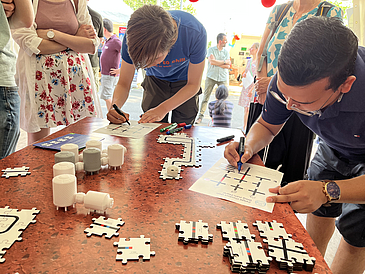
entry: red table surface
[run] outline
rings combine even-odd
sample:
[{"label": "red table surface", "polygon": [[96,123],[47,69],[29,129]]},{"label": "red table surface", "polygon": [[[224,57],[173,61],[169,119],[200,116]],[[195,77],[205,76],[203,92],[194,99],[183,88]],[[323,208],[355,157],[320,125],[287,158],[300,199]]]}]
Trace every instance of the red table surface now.
[{"label": "red table surface", "polygon": [[[86,118],[43,139],[45,141],[70,133],[87,134],[103,138],[103,150],[110,144],[119,143],[126,147],[125,162],[120,170],[111,170],[104,166],[97,175],[86,175],[82,172],[77,172],[78,192],[86,192],[91,190],[109,193],[114,200],[114,207],[107,210],[106,218],[122,218],[125,223],[119,230],[120,236],[109,239],[97,236],[87,237],[84,231],[99,214],[88,214],[83,205],[77,204],[75,208],[69,207],[68,211],[56,210],[52,199],[52,177],[55,151],[28,146],[0,161],[2,169],[23,166],[30,166],[31,176],[1,179],[0,207],[8,206],[15,209],[30,209],[35,207],[41,211],[35,218],[36,224],[30,224],[21,236],[23,241],[15,242],[3,257],[7,260],[0,265],[0,273],[113,273],[117,272],[138,273],[231,273],[229,259],[223,256],[223,248],[226,243],[221,236],[221,231],[216,229],[216,225],[222,221],[231,222],[239,220],[247,224],[251,232],[256,235],[256,241],[263,242],[256,228],[251,225],[256,221],[276,221],[284,224],[287,233],[292,234],[294,240],[301,243],[311,256],[317,259],[313,273],[332,273],[314,243],[288,204],[275,204],[273,214],[188,190],[190,186],[222,157],[226,143],[210,148],[201,148],[201,167],[182,167],[181,180],[164,180],[158,178],[165,157],[181,157],[183,145],[159,144],[156,140],[163,125],[141,139],[124,138],[94,133],[93,131],[108,124],[106,120],[94,118]],[[155,251],[156,255],[145,261],[130,261],[125,265],[115,259],[117,254],[117,247],[112,244],[122,238],[136,238],[141,235],[151,239],[151,251]],[[179,232],[174,227],[180,220],[191,221],[201,220],[209,224],[209,231],[214,237],[213,241],[207,245],[189,243],[187,246],[178,241]],[[242,134],[240,130],[198,126],[183,131],[190,136],[197,137],[202,141],[216,143],[216,139],[233,134],[237,142]],[[277,263],[273,260],[268,273],[288,273],[278,269]],[[250,162],[262,165],[260,158],[256,155]],[[263,243],[263,248],[267,250],[267,245]]]}]

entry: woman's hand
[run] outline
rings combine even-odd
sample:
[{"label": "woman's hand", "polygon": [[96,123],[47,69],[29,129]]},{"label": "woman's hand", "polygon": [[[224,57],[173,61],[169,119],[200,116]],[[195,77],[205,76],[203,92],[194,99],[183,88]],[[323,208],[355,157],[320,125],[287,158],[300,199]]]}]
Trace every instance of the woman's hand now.
[{"label": "woman's hand", "polygon": [[14,0],[3,0],[1,1],[6,15],[7,17],[8,18],[12,16],[15,11],[15,5],[13,1]]},{"label": "woman's hand", "polygon": [[280,194],[276,196],[271,196],[266,198],[266,202],[271,203],[285,203],[290,202],[291,207],[295,210],[300,213],[310,213],[316,210],[323,204],[327,202],[327,199],[324,193],[322,192],[323,186],[322,182],[318,181],[301,180],[290,183],[284,187],[277,186],[279,187],[269,189],[270,192]]},{"label": "woman's hand", "polygon": [[94,27],[90,25],[81,25],[78,30],[75,36],[79,36],[91,39],[95,39],[96,37],[96,33]]},{"label": "woman's hand", "polygon": [[255,87],[258,97],[258,101],[260,104],[264,104],[266,97],[267,90],[270,82],[271,81],[271,77],[257,77],[256,80]]}]

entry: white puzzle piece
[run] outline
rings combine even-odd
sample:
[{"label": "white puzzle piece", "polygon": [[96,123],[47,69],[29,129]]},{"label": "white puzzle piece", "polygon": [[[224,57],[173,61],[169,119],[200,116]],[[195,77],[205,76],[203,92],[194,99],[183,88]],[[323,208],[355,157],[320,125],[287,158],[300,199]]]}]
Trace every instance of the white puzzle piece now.
[{"label": "white puzzle piece", "polygon": [[287,234],[286,230],[284,228],[282,223],[278,223],[276,222],[278,221],[274,220],[271,222],[266,222],[256,221],[256,223],[253,223],[253,226],[256,226],[260,233],[260,236],[264,238],[272,238],[277,239],[281,238],[286,239],[292,238],[292,234]]},{"label": "white puzzle piece", "polygon": [[119,236],[119,233],[117,232],[124,223],[121,218],[116,219],[108,218],[106,221],[105,217],[101,216],[98,218],[93,218],[94,223],[90,225],[90,228],[85,229],[84,232],[89,234],[86,235],[89,237],[93,235],[97,235],[102,237],[105,233],[105,238],[110,238],[114,236]]},{"label": "white puzzle piece", "polygon": [[121,253],[122,254],[117,254],[116,259],[118,261],[122,261],[122,264],[126,264],[128,260],[139,260],[140,257],[143,257],[143,260],[149,260],[151,255],[155,255],[155,251],[150,251],[150,238],[144,238],[144,235],[140,235],[140,238],[130,238],[130,240],[126,240],[126,238],[121,238],[118,242],[114,242],[114,246],[118,246],[118,248],[117,253]]},{"label": "white puzzle piece", "polygon": [[314,257],[310,257],[306,251],[301,243],[298,243],[291,239],[278,239],[268,238],[263,241],[268,244],[268,252],[269,256],[273,257],[278,263],[280,269],[285,269],[289,272],[305,270],[308,271],[312,271],[314,267],[316,259]]},{"label": "white puzzle piece", "polygon": [[249,229],[246,223],[242,223],[239,219],[237,222],[231,222],[227,224],[225,221],[221,221],[221,223],[217,224],[217,228],[221,230],[222,232],[222,238],[225,240],[232,242],[233,240],[240,241],[246,239],[248,240],[255,239],[255,235],[250,233]]},{"label": "white puzzle piece", "polygon": [[261,243],[248,240],[244,240],[240,242],[234,241],[227,243],[224,249],[224,256],[229,257],[232,272],[249,273],[255,273],[256,269],[260,273],[266,273],[270,266],[271,258],[266,256],[264,251],[262,248]]},{"label": "white puzzle piece", "polygon": [[5,262],[5,258],[3,258],[4,254],[7,253],[5,249],[9,249],[15,241],[21,241],[22,239],[20,236],[24,230],[28,227],[29,224],[37,222],[34,219],[40,211],[35,208],[30,210],[24,209],[20,211],[17,209],[10,209],[8,206],[4,208],[0,208],[0,263]]},{"label": "white puzzle piece", "polygon": [[26,176],[31,174],[31,172],[29,172],[29,167],[22,166],[24,167],[19,167],[3,169],[2,172],[5,172],[2,175],[2,177],[5,177],[7,179],[11,177],[18,177],[20,175],[22,177]]},{"label": "white puzzle piece", "polygon": [[213,241],[213,235],[208,233],[208,224],[203,222],[200,220],[197,222],[192,222],[180,221],[180,223],[176,223],[176,229],[180,232],[179,236],[179,240],[184,242],[182,243],[187,244],[189,243],[187,242],[191,242],[198,243],[199,239],[204,244],[208,244],[208,243]]}]

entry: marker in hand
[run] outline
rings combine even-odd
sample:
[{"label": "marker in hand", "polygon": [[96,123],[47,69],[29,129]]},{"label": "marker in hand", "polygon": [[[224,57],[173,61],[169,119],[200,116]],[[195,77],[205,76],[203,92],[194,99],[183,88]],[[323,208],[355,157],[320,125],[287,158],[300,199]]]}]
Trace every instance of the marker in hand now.
[{"label": "marker in hand", "polygon": [[123,112],[120,110],[116,104],[113,104],[113,107],[119,115],[123,116],[128,124],[129,126],[130,124],[130,123]]},{"label": "marker in hand", "polygon": [[240,137],[239,148],[238,152],[239,154],[240,159],[239,160],[237,163],[238,169],[238,171],[240,171],[243,163],[242,164],[241,159],[244,153],[244,149],[245,137]]}]

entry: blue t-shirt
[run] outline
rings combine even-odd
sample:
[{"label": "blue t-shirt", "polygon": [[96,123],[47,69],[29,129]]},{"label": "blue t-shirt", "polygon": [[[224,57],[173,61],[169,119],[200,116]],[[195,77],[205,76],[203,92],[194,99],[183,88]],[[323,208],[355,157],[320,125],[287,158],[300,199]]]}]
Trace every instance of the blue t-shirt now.
[{"label": "blue t-shirt", "polygon": [[[324,110],[321,116],[315,115],[311,117],[297,113],[298,116],[305,125],[326,142],[327,145],[338,152],[342,156],[350,160],[357,161],[365,161],[365,68],[365,47],[359,47],[356,61],[354,74],[356,79],[350,91],[344,94],[340,102],[336,102]],[[284,123],[294,111],[287,110],[286,106],[275,99],[268,91],[262,114],[262,118],[268,123],[276,125]],[[281,95],[277,87],[277,77],[276,73],[270,83],[269,88]]]},{"label": "blue t-shirt", "polygon": [[[207,36],[204,26],[191,14],[181,11],[168,11],[177,23],[178,25],[178,38],[163,62],[153,67],[146,69],[146,76],[154,76],[162,80],[165,80],[170,82],[174,82],[182,80],[187,80],[189,61],[193,64],[198,64],[204,61],[206,56]],[[122,59],[129,64],[133,63],[128,53],[128,49],[126,41],[127,34],[124,35],[122,49]]]}]

